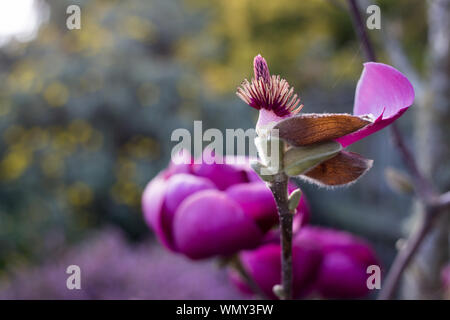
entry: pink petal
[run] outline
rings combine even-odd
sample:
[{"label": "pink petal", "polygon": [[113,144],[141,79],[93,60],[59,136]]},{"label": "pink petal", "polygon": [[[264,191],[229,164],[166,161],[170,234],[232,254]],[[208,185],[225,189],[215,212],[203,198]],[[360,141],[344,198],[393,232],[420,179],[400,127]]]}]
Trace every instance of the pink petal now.
[{"label": "pink petal", "polygon": [[257,225],[249,215],[245,214],[239,205],[224,193],[216,190],[204,190],[196,193],[183,201],[178,209],[173,222],[173,227],[174,239],[178,249],[192,259],[198,259],[210,257],[216,255],[230,255],[240,250],[245,249],[253,248],[261,241],[263,234]]},{"label": "pink petal", "polygon": [[226,190],[227,195],[241,206],[245,213],[252,217],[258,224],[263,231],[266,232],[278,222],[278,214],[274,198],[270,190],[265,183],[259,182],[254,182],[252,183],[243,183],[232,186]]},{"label": "pink petal", "polygon": [[414,90],[408,79],[400,72],[391,66],[380,63],[369,62],[364,64],[364,69],[357,86],[355,99],[354,114],[359,115],[371,114],[375,117],[380,116],[384,112],[383,118],[389,118],[395,115],[402,109],[411,106],[414,100]]},{"label": "pink petal", "polygon": [[376,119],[374,123],[358,131],[345,136],[341,137],[336,140],[345,147],[357,141],[382,129],[397,119],[413,104],[414,98],[414,90],[409,80],[401,73],[393,67],[380,63],[369,62],[364,64],[364,70],[358,82],[355,95],[354,115],[365,115],[370,114]]},{"label": "pink petal", "polygon": [[260,109],[259,113],[259,117],[257,122],[256,129],[261,128],[267,125],[272,122],[275,124],[284,119],[288,117],[289,117],[289,115],[281,117],[276,115],[273,111],[264,109]]},{"label": "pink petal", "polygon": [[325,298],[336,299],[341,299],[360,298],[365,296],[369,290],[366,283],[368,276],[366,272],[367,265],[363,264],[355,259],[350,255],[342,252],[332,252],[324,256],[319,272],[317,285],[317,289],[321,296]]},{"label": "pink petal", "polygon": [[318,227],[304,226],[295,237],[293,243],[308,241],[315,243],[320,249],[323,255],[323,259],[318,276],[318,280],[315,286],[319,293],[326,298],[352,298],[363,297],[368,291],[366,283],[367,277],[366,270],[369,265],[380,265],[372,248],[363,240],[347,232]]},{"label": "pink petal", "polygon": [[170,240],[166,231],[163,225],[163,206],[165,197],[165,193],[167,188],[167,183],[163,177],[166,172],[162,172],[152,179],[146,187],[143,193],[142,198],[142,207],[144,215],[144,218],[148,225],[152,228],[160,242],[168,248],[172,250],[176,250]]},{"label": "pink petal", "polygon": [[167,177],[180,173],[191,173],[193,164],[193,158],[188,155],[184,153],[183,155],[179,155],[169,163],[168,169],[164,171],[166,171],[166,177]]},{"label": "pink petal", "polygon": [[[241,261],[248,274],[269,298],[276,299],[272,290],[273,286],[281,282],[281,249],[279,243],[269,243],[251,251],[245,251],[240,254]],[[300,243],[293,244],[293,282],[294,296],[298,298],[304,296],[311,291],[316,278],[322,256],[319,249],[311,242],[304,241]],[[238,283],[234,281],[243,291],[247,291],[244,283]]]},{"label": "pink petal", "polygon": [[211,189],[215,189],[215,185],[209,180],[205,178],[199,177],[193,175],[181,173],[173,176],[167,181],[168,186],[167,187],[165,205],[169,213],[174,214],[180,204],[184,200],[189,196],[197,192],[204,190]]},{"label": "pink petal", "polygon": [[240,254],[241,261],[246,271],[264,293],[271,299],[276,299],[276,297],[273,293],[272,289],[274,285],[279,284],[281,280],[281,249],[279,244],[268,244],[251,251],[245,251]]},{"label": "pink petal", "polygon": [[324,253],[325,254],[336,251],[339,251],[351,254],[355,259],[368,264],[379,264],[374,251],[366,241],[350,233],[343,231],[320,227],[312,226],[305,226],[295,236],[293,242],[309,240],[319,245]]},{"label": "pink petal", "polygon": [[211,150],[205,149],[202,155],[202,164],[193,164],[193,173],[198,176],[207,178],[213,182],[220,190],[224,190],[233,185],[239,183],[248,182],[246,170],[244,170],[245,165],[233,164],[234,163],[229,164],[226,162],[233,162],[231,159],[227,161],[227,157],[221,157],[212,154]]},{"label": "pink petal", "polygon": [[180,204],[190,196],[195,193],[204,190],[215,189],[214,184],[208,179],[184,173],[180,173],[172,176],[167,181],[167,185],[165,199],[163,207],[162,220],[162,224],[166,237],[169,242],[173,243],[172,229],[173,227],[173,219]]},{"label": "pink petal", "polygon": [[315,243],[309,241],[293,244],[293,271],[294,293],[294,297],[303,297],[308,295],[314,288],[314,284],[315,284],[322,259],[322,253]]},{"label": "pink petal", "polygon": [[409,107],[404,108],[399,110],[398,113],[391,117],[383,119],[384,116],[383,113],[374,121],[374,123],[369,125],[362,129],[358,131],[336,139],[336,141],[340,143],[344,148],[376,132],[381,130],[392,123],[404,113]]}]

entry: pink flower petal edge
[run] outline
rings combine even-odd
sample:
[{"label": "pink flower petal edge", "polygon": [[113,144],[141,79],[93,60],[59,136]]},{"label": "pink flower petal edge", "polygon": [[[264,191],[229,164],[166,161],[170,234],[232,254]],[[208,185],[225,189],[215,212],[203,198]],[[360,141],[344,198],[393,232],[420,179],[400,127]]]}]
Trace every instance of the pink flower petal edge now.
[{"label": "pink flower petal edge", "polygon": [[376,119],[373,123],[358,131],[345,136],[341,137],[336,140],[344,147],[349,145],[382,129],[390,124],[398,118],[413,104],[415,95],[413,87],[409,80],[400,72],[391,66],[380,63],[369,62],[364,64],[364,69],[358,82],[355,95],[354,112],[355,115],[366,115],[370,114]]},{"label": "pink flower petal edge", "polygon": [[144,214],[144,218],[146,222],[154,231],[157,235],[159,240],[169,249],[175,250],[172,243],[168,238],[167,234],[164,229],[162,218],[163,212],[162,207],[163,207],[167,185],[162,173],[161,173],[153,179],[146,187],[143,193],[142,198],[142,206]]}]

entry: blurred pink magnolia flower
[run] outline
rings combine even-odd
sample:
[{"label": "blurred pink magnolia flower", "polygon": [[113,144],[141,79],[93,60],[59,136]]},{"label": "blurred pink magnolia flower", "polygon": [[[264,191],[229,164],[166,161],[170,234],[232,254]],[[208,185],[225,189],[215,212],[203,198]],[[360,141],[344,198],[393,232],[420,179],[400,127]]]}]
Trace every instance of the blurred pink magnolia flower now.
[{"label": "blurred pink magnolia flower", "polygon": [[[368,292],[366,281],[369,276],[366,272],[368,265],[379,265],[374,252],[369,245],[362,240],[346,232],[311,226],[304,226],[294,235],[293,244],[293,283],[294,297],[299,298],[309,295],[319,295],[324,298],[357,298],[364,297]],[[276,298],[272,291],[273,286],[281,282],[281,250],[278,239],[274,237],[256,249],[241,252],[240,257],[245,270],[248,274],[268,297],[275,299]],[[231,280],[244,292],[250,293],[251,291],[244,280],[234,271],[230,271]]]},{"label": "blurred pink magnolia flower", "polygon": [[[275,202],[269,189],[247,164],[238,164],[228,157],[223,164],[212,163],[208,165],[205,160],[200,164],[182,164],[178,165],[171,163],[168,168],[159,173],[145,188],[142,198],[142,204],[145,220],[153,230],[160,242],[172,251],[179,252],[193,259],[199,259],[219,255],[227,256],[235,253],[240,250],[254,248],[261,242],[264,236],[278,221],[278,217]],[[301,216],[307,219],[309,212],[304,196],[297,209]],[[204,152],[203,157],[211,157],[210,153]],[[291,191],[296,188],[291,187]]]}]

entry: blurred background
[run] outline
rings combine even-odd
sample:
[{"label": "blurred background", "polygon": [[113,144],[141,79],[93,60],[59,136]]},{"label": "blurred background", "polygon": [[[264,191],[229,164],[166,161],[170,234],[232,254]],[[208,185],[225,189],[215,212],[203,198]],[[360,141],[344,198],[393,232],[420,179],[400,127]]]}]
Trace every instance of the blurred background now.
[{"label": "blurred background", "polygon": [[[352,112],[355,85],[362,70],[363,50],[356,38],[345,1],[197,0],[84,0],[9,0],[0,3],[0,298],[242,298],[240,294],[227,283],[225,273],[211,261],[193,263],[181,256],[175,256],[161,248],[144,222],[140,207],[140,196],[147,182],[168,163],[174,143],[170,142],[171,132],[178,127],[192,130],[194,120],[203,120],[203,128],[252,128],[258,114],[236,97],[235,90],[242,80],[252,76],[252,59],[259,52],[265,57],[273,74],[280,74],[290,82],[301,97],[305,112]],[[402,162],[390,141],[389,130],[384,130],[354,145],[351,149],[375,160],[373,169],[356,184],[345,189],[327,190],[302,184],[312,208],[312,223],[347,230],[364,237],[373,244],[385,267],[390,264],[396,251],[395,244],[405,227],[411,206],[410,197],[392,191],[385,179],[384,170],[391,166],[404,171]],[[420,0],[404,1],[375,1],[381,8],[382,22],[389,20],[400,37],[402,47],[419,74],[425,73],[427,64],[427,2]],[[84,291],[65,289],[65,268],[70,264],[82,265]],[[397,122],[412,149],[415,111],[410,110]],[[68,30],[66,8],[73,3],[81,7],[81,30]],[[369,31],[381,62],[392,63],[385,49],[382,30]]]}]

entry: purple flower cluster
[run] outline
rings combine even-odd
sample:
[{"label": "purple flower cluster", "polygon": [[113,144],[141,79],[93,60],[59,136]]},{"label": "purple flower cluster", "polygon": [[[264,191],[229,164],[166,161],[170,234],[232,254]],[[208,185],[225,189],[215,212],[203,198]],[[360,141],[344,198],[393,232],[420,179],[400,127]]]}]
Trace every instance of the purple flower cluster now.
[{"label": "purple flower cluster", "polygon": [[[187,164],[171,164],[151,181],[145,189],[142,200],[145,219],[154,231],[160,242],[170,250],[183,254],[192,259],[199,259],[217,256],[227,257],[237,253],[245,270],[267,297],[275,298],[272,290],[273,286],[280,283],[281,272],[279,234],[273,230],[278,221],[276,206],[271,192],[264,182],[245,164],[234,165],[236,158],[228,158],[221,164],[203,161],[200,165],[191,161]],[[368,290],[366,282],[369,275],[366,272],[368,265],[378,264],[375,254],[368,244],[356,237],[344,232],[306,225],[309,218],[309,210],[305,198],[301,198],[294,221],[293,262],[294,293],[297,298],[316,295],[326,298],[353,298],[366,296]],[[237,272],[231,270],[230,275],[232,282],[245,292],[250,292],[250,288]],[[211,155],[204,151],[203,158],[208,157],[211,161]],[[294,187],[290,185],[289,192],[293,191]]]}]

